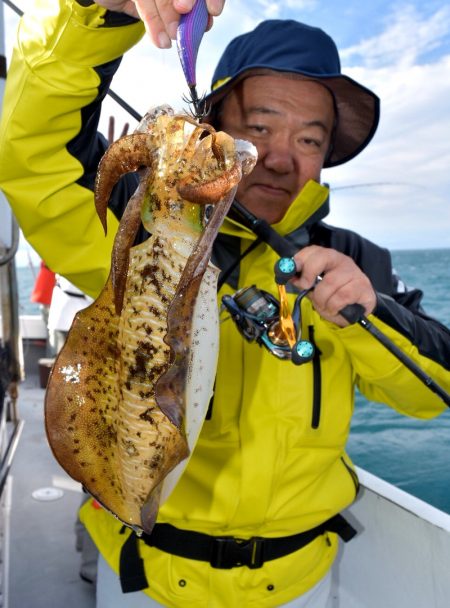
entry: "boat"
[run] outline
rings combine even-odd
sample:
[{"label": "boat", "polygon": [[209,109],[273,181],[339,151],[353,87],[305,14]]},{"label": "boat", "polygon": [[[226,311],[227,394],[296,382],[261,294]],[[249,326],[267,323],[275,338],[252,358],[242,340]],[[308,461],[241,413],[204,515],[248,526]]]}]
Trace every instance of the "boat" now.
[{"label": "boat", "polygon": [[[16,406],[18,422],[7,421],[3,426],[12,428],[2,434],[1,448],[2,460],[0,529],[2,564],[0,608],[46,608],[50,605],[87,608],[95,606],[95,587],[79,577],[80,555],[77,551],[74,529],[77,511],[83,496],[82,488],[64,472],[53,457],[45,436],[43,414],[46,378],[48,374],[45,352],[45,328],[39,316],[20,318],[20,336],[24,358],[23,377],[18,384]],[[362,469],[356,467],[361,486],[357,501],[343,514],[359,533],[347,544],[343,544],[333,570],[333,605],[338,608],[447,608],[450,604],[450,515],[440,510]],[[5,400],[11,402],[11,394]]]},{"label": "boat", "polygon": [[[0,290],[1,310],[0,359],[1,363],[0,390],[0,608],[95,607],[95,586],[80,577],[80,554],[77,550],[74,528],[83,493],[81,486],[68,476],[53,457],[45,436],[43,408],[46,382],[51,364],[45,354],[46,334],[42,319],[35,315],[19,317],[15,263],[19,231],[7,202],[0,193]],[[333,608],[448,608],[450,604],[450,515],[417,498],[362,469],[357,468],[361,488],[356,502],[343,514],[359,532],[351,542],[342,545],[332,572]],[[0,35],[3,14],[0,4]],[[0,101],[4,85],[0,82]]]}]

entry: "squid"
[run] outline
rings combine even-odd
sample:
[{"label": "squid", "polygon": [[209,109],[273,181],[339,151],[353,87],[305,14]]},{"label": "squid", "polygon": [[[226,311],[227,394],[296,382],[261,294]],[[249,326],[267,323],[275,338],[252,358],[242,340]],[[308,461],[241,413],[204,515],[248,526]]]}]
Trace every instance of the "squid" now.
[{"label": "squid", "polygon": [[[107,227],[107,208],[112,189],[122,175],[131,171],[139,172],[139,185],[127,205],[114,240],[109,278],[96,301],[76,315],[64,346],[56,358],[48,383],[45,399],[45,422],[47,437],[55,458],[70,476],[79,482],[103,507],[139,534],[152,532],[160,506],[169,496],[181,476],[198,437],[213,390],[218,348],[217,269],[210,262],[213,241],[232,202],[240,179],[252,170],[256,162],[256,149],[248,142],[240,141],[184,115],[176,115],[169,106],[160,106],[147,114],[133,134],[123,136],[109,146],[99,165],[95,188],[95,208],[105,231]],[[141,222],[151,237],[135,245],[136,235]]]}]

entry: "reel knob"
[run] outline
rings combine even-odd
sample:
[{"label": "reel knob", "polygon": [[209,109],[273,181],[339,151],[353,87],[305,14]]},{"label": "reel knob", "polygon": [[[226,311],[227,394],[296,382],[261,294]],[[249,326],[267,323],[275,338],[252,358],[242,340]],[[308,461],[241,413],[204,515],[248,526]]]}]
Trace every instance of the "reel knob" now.
[{"label": "reel knob", "polygon": [[315,352],[315,348],[313,344],[306,340],[298,340],[292,349],[291,354],[291,358],[292,362],[296,365],[300,365],[308,362],[312,360],[314,356]]},{"label": "reel knob", "polygon": [[293,258],[284,257],[279,259],[276,263],[274,267],[275,278],[275,282],[279,285],[284,285],[292,278],[297,274],[296,264]]}]

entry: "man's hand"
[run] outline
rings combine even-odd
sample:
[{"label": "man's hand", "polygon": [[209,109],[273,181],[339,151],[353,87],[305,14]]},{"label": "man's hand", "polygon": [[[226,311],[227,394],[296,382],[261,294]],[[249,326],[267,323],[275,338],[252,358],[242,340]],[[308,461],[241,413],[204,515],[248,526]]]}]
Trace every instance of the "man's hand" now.
[{"label": "man's hand", "polygon": [[313,245],[306,247],[297,253],[294,258],[298,270],[301,274],[299,278],[292,279],[292,283],[299,289],[307,289],[314,285],[317,275],[323,278],[308,295],[315,309],[323,318],[336,324],[342,328],[349,324],[339,313],[346,305],[357,303],[363,306],[366,314],[372,313],[376,305],[376,295],[369,278],[365,275],[351,258],[335,250]]},{"label": "man's hand", "polygon": [[[134,17],[142,20],[151,39],[156,46],[163,49],[171,47],[171,40],[175,40],[179,20],[181,14],[188,13],[193,7],[196,0],[96,0],[97,4],[115,12],[122,12]],[[209,21],[207,29],[212,28],[213,16],[218,16],[222,12],[225,0],[206,0],[209,14]]]}]

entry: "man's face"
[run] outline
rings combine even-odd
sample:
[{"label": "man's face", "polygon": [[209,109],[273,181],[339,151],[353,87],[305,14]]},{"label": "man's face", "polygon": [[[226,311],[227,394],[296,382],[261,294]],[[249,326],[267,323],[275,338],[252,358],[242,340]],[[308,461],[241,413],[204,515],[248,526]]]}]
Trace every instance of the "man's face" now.
[{"label": "man's face", "polygon": [[240,182],[237,193],[237,200],[258,217],[272,223],[280,221],[295,198],[309,179],[320,180],[320,174],[330,143],[334,119],[333,101],[330,93],[321,85],[315,82],[295,79],[280,75],[256,75],[247,78],[234,88],[224,100],[220,117],[220,128],[234,137],[251,141],[258,149],[258,161],[253,171]]}]

